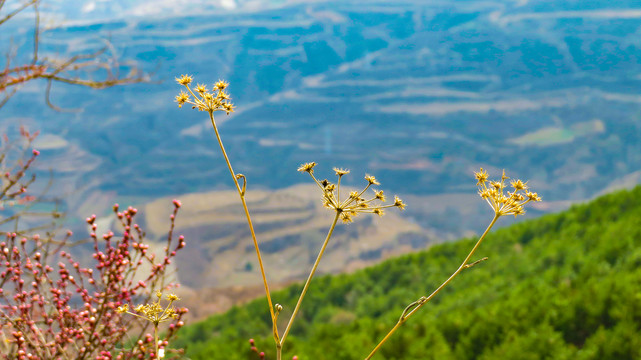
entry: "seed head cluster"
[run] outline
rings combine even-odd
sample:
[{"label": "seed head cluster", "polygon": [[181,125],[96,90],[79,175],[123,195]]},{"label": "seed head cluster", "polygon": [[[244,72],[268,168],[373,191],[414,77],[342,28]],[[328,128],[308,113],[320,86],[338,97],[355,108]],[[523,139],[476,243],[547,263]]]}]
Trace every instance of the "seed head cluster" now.
[{"label": "seed head cluster", "polygon": [[163,322],[173,319],[177,319],[179,316],[176,310],[172,305],[174,301],[181,300],[174,294],[169,294],[166,298],[168,302],[167,306],[163,308],[160,304],[160,301],[162,297],[162,293],[158,290],[156,293],[157,301],[153,302],[150,304],[143,304],[136,306],[133,310],[134,312],[129,311],[129,305],[126,304],[117,308],[117,312],[122,313],[127,313],[144,319],[156,325]]},{"label": "seed head cluster", "polygon": [[385,204],[386,198],[382,190],[374,190],[374,196],[369,199],[362,197],[372,185],[381,185],[374,176],[368,175],[364,176],[367,184],[362,191],[350,191],[346,199],[340,201],[340,187],[342,177],[351,171],[338,168],[333,169],[338,179],[335,185],[327,180],[318,181],[314,175],[314,168],[317,163],[311,162],[300,165],[298,171],[308,173],[319,187],[323,193],[322,197],[323,205],[327,208],[335,210],[339,215],[342,221],[346,223],[352,222],[354,217],[361,213],[372,213],[380,216],[384,216],[384,209],[392,207],[396,207],[403,211],[406,206],[401,199],[396,196],[394,198],[394,202],[390,204]]},{"label": "seed head cluster", "polygon": [[218,111],[224,111],[228,114],[234,111],[234,106],[229,100],[231,99],[229,95],[225,90],[228,86],[227,82],[220,80],[214,84],[211,91],[204,84],[197,84],[192,90],[192,77],[188,75],[183,75],[179,78],[176,78],[177,83],[184,86],[187,91],[183,90],[174,98],[180,108],[185,104],[191,104],[192,108],[201,111],[207,111],[211,113]]},{"label": "seed head cluster", "polygon": [[503,171],[500,181],[490,181],[488,173],[481,167],[479,172],[475,172],[475,176],[477,180],[477,185],[479,189],[479,195],[488,202],[497,216],[508,215],[512,215],[516,216],[525,214],[524,205],[531,201],[542,201],[537,193],[529,191],[528,185],[520,180],[516,179],[510,182],[510,186],[513,190],[512,192],[508,191],[504,193],[504,189],[508,186],[505,182],[510,178],[505,175],[505,171]]}]

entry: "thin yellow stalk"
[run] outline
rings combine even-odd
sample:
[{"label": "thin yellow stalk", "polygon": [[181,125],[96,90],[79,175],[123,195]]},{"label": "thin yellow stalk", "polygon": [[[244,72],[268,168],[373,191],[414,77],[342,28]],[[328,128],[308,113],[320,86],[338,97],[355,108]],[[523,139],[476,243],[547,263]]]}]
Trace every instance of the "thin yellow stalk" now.
[{"label": "thin yellow stalk", "polygon": [[277,344],[279,343],[276,319],[272,300],[260,251],[255,233],[249,211],[246,203],[244,191],[241,188],[226,152],[214,119],[213,111],[209,111],[210,118],[222,153],[228,166],[229,171],[235,184],[243,206],[257,256],[266,294],[273,326],[274,338]]},{"label": "thin yellow stalk", "polygon": [[437,294],[458,275],[461,271],[467,267],[469,261],[485,237],[501,215],[496,213],[493,219],[467,256],[457,270],[444,282],[426,298],[422,298],[410,312],[404,313],[395,325],[377,345],[365,359],[366,360],[370,360],[381,347],[402,324],[417,311]]},{"label": "thin yellow stalk", "polygon": [[159,348],[158,329],[158,323],[154,322],[154,330],[155,348],[155,355],[156,359],[159,359]]},{"label": "thin yellow stalk", "polygon": [[294,320],[300,308],[303,299],[306,293],[319,264],[322,257],[331,237],[336,225],[340,215],[338,210],[331,225],[326,238],[320,250],[316,260],[305,283],[300,296],[284,332],[282,338],[280,342],[279,352],[280,354],[280,349],[284,343],[290,330]]}]

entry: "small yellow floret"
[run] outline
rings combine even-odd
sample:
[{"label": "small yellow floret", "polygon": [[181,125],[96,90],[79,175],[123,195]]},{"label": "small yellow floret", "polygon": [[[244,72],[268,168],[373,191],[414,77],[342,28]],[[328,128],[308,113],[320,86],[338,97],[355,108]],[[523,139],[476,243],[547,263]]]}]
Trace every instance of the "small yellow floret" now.
[{"label": "small yellow floret", "polygon": [[179,107],[183,107],[181,106],[188,101],[189,101],[190,97],[188,94],[183,91],[181,91],[178,96],[176,96],[175,100],[178,104]]},{"label": "small yellow floret", "polygon": [[522,181],[518,179],[511,182],[511,186],[516,190],[523,190],[527,189],[527,184],[522,182]]},{"label": "small yellow floret", "polygon": [[404,210],[406,206],[403,202],[399,197],[395,196],[395,199],[394,206],[398,207],[400,210]]},{"label": "small yellow floret", "polygon": [[489,174],[482,168],[481,167],[479,172],[475,172],[474,174],[477,180],[478,180],[477,185],[480,185],[486,182],[489,176]]},{"label": "small yellow floret", "polygon": [[207,88],[206,86],[202,84],[198,84],[195,89],[196,91],[202,95],[203,94],[207,92]]},{"label": "small yellow floret", "polygon": [[311,163],[306,163],[301,165],[298,169],[299,172],[307,172],[311,174],[313,173],[313,169],[316,164],[315,162],[309,162]]},{"label": "small yellow floret", "polygon": [[527,193],[526,191],[526,195],[530,201],[537,201],[535,202],[541,201],[541,199],[538,195],[537,193],[533,193],[528,191]]},{"label": "small yellow floret", "polygon": [[370,175],[366,175],[365,178],[369,183],[371,185],[380,185],[380,184],[376,179],[375,177]]},{"label": "small yellow floret", "polygon": [[339,175],[339,177],[350,173],[350,171],[345,169],[335,168],[333,168],[333,169],[338,177]]},{"label": "small yellow floret", "polygon": [[186,75],[182,75],[180,78],[176,78],[176,81],[180,84],[185,86],[189,85],[192,81],[192,77],[188,75],[184,74]]},{"label": "small yellow floret", "polygon": [[228,83],[223,80],[220,80],[214,85],[215,89],[219,90],[223,90],[228,87]]}]

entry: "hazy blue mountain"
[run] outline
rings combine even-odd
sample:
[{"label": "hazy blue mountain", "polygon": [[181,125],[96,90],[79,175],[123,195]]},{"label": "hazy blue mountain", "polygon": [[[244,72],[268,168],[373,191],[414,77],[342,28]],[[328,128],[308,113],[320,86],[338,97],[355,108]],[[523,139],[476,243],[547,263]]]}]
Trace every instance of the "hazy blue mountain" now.
[{"label": "hazy blue mountain", "polygon": [[[68,191],[83,189],[74,201],[81,205],[90,194],[103,193],[109,200],[141,195],[145,199],[231,186],[204,113],[177,108],[172,101],[179,88],[172,79],[186,72],[194,75],[197,82],[212,83],[220,78],[231,82],[230,91],[240,111],[231,116],[217,115],[236,169],[247,175],[251,187],[281,188],[309,180],[294,171],[301,162],[316,161],[329,177],[333,165],[352,169],[354,183],[367,171],[381,179],[384,188],[402,194],[434,195],[458,193],[474,194],[472,171],[483,165],[496,173],[504,168],[526,180],[548,201],[537,211],[549,211],[617,187],[639,182],[641,159],[640,137],[641,71],[641,8],[633,1],[493,1],[332,1],[288,3],[271,2],[262,9],[238,6],[234,11],[203,9],[202,15],[169,10],[161,15],[133,16],[126,2],[95,2],[94,7],[109,6],[110,21],[72,21],[43,35],[43,47],[51,56],[100,48],[107,37],[114,45],[119,60],[133,59],[160,82],[116,88],[98,92],[67,86],[55,86],[53,100],[60,107],[85,109],[78,113],[59,113],[46,109],[39,94],[43,84],[33,84],[2,109],[2,127],[22,121],[66,141],[43,151],[43,167],[56,169],[59,186]],[[424,226],[448,226],[453,231],[479,227],[475,220],[460,224],[460,204],[453,202],[445,215],[427,220],[419,210],[430,205],[414,204],[415,216]],[[27,33],[15,27],[14,42],[28,47]]]},{"label": "hazy blue mountain", "polygon": [[[110,20],[131,17],[171,17],[179,15],[200,14],[211,12],[228,11],[254,11],[283,6],[288,4],[306,2],[302,0],[193,0],[139,0],[135,1],[125,0],[48,0],[41,3],[41,12],[50,18],[54,17],[67,22],[89,22]],[[7,7],[17,7],[18,3],[8,3]]]}]

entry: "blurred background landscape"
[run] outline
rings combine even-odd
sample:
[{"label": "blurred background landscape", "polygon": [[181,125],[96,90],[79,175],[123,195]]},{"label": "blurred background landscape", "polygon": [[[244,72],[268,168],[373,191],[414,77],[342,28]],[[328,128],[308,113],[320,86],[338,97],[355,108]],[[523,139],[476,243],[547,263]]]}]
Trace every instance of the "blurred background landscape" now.
[{"label": "blurred background landscape", "polygon": [[[41,151],[37,171],[54,173],[51,193],[65,198],[66,225],[81,239],[88,232],[82,219],[95,212],[105,230],[111,225],[110,209],[113,202],[140,208],[149,237],[159,241],[165,236],[173,197],[184,201],[177,225],[189,244],[177,260],[178,278],[197,318],[260,294],[260,279],[248,231],[206,115],[177,107],[173,100],[180,89],[173,78],[192,73],[196,82],[210,84],[224,78],[238,110],[230,116],[216,115],[235,169],[248,177],[248,198],[272,282],[283,285],[305,278],[331,219],[310,179],[295,171],[299,164],[315,160],[319,178],[332,177],[334,166],[352,169],[346,185],[361,187],[365,173],[376,175],[386,193],[399,195],[409,206],[403,214],[391,211],[382,219],[363,218],[339,228],[320,270],[324,273],[350,272],[399,254],[425,249],[433,244],[479,233],[492,217],[489,207],[477,196],[472,172],[483,166],[496,176],[505,168],[509,175],[524,179],[545,201],[528,210],[528,218],[559,211],[617,189],[633,187],[641,181],[641,6],[635,1],[369,1],[72,1],[52,0],[42,3],[43,24],[51,29],[41,34],[41,53],[51,58],[90,52],[109,44],[116,59],[152,74],[149,82],[97,91],[75,86],[53,85],[51,101],[67,111],[55,111],[45,105],[43,83],[28,83],[1,109],[0,128],[9,134],[22,125],[41,132],[35,147]],[[4,51],[32,48],[31,19],[26,15],[3,25],[0,40]],[[501,226],[513,222],[502,218]]]}]

